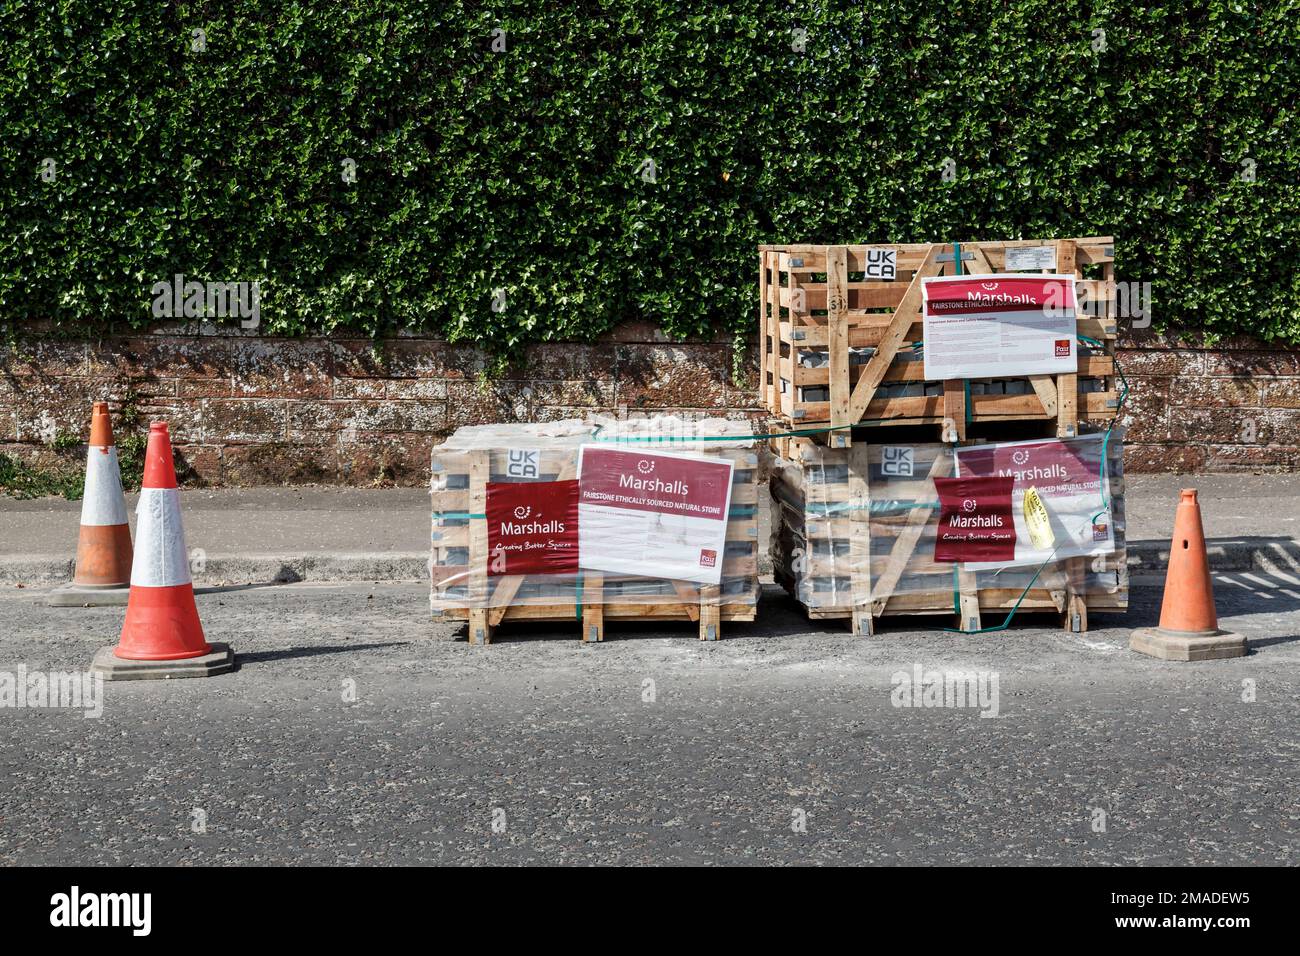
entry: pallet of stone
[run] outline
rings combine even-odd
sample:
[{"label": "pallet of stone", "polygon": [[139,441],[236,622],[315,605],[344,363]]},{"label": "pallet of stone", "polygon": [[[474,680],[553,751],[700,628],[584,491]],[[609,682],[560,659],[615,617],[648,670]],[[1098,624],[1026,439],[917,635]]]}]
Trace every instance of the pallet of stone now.
[{"label": "pallet of stone", "polygon": [[[1114,245],[1112,237],[947,244],[815,245],[763,245],[759,252],[760,391],[767,409],[789,430],[823,429],[815,440],[843,448],[853,441],[849,426],[927,425],[936,428],[935,440],[960,441],[980,433],[982,426],[1009,422],[1044,422],[1054,431],[1058,422],[1108,422],[1116,417],[1119,399],[1116,389]],[[959,255],[962,275],[1028,271],[1075,275],[1079,306],[1076,374],[990,379],[926,380],[923,361],[922,278],[956,274]]]},{"label": "pallet of stone", "polygon": [[[432,452],[431,612],[435,620],[466,623],[470,644],[489,644],[499,626],[516,622],[549,622],[579,627],[583,642],[603,641],[606,620],[696,623],[701,640],[719,640],[722,622],[754,621],[758,599],[758,447],[748,424],[715,419],[698,422],[660,416],[648,419],[567,421],[552,423],[463,427]],[[732,461],[733,477],[719,584],[698,584],[687,581],[586,571],[560,574],[491,575],[486,509],[489,482],[553,482],[577,479],[580,447],[597,443],[648,451],[670,451]],[[711,436],[708,442],[694,442],[694,435]]]},{"label": "pallet of stone", "polygon": [[769,477],[773,511],[770,550],[776,581],[804,608],[811,619],[849,619],[855,634],[872,634],[878,618],[897,615],[955,614],[959,630],[979,631],[983,612],[1004,615],[1014,609],[1057,613],[1068,631],[1086,631],[1089,611],[1115,611],[1127,608],[1128,578],[1124,532],[1122,438],[1098,441],[1106,456],[1107,509],[1115,546],[1113,553],[1068,558],[1044,564],[973,570],[933,559],[939,509],[933,478],[954,475],[954,446],[938,443],[908,445],[906,475],[897,466],[899,446],[856,444],[844,450],[806,443],[795,460],[776,459]]}]

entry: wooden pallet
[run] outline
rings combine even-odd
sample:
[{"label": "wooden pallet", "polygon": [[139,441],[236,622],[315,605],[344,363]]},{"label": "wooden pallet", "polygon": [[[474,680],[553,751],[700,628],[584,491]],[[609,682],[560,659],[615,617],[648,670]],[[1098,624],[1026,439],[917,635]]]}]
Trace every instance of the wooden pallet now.
[{"label": "wooden pallet", "polygon": [[[1078,421],[1103,422],[1114,419],[1119,405],[1115,385],[1114,250],[1111,236],[1045,241],[960,243],[962,274],[977,275],[1004,271],[1008,248],[1054,245],[1058,274],[1075,274],[1078,294],[1096,307],[1078,319],[1078,333],[1102,344],[1079,346],[1077,374],[926,382],[923,361],[912,346],[923,342],[921,278],[956,274],[953,244],[810,245],[760,246],[759,260],[760,387],[766,407],[790,430],[835,428],[817,436],[818,442],[846,448],[855,440],[848,428],[857,424],[934,426],[934,440],[959,441],[979,432],[981,426],[1013,422],[1042,422],[1056,434],[1074,434]],[[878,250],[894,250],[895,279],[871,278],[867,272]]]},{"label": "wooden pallet", "polygon": [[887,615],[954,614],[961,630],[978,631],[982,612],[1005,612],[1013,609],[1057,612],[1068,631],[1086,632],[1088,610],[1121,610],[1127,607],[1128,576],[1124,543],[1122,449],[1116,439],[1107,450],[1116,546],[1114,554],[1087,558],[1071,558],[1048,565],[1030,588],[1036,567],[971,572],[932,560],[936,499],[931,478],[952,475],[952,445],[914,445],[916,480],[883,479],[883,446],[858,443],[845,450],[804,444],[796,461],[777,460],[769,482],[775,506],[771,550],[776,581],[815,619],[849,619],[855,634],[873,634],[876,619]]},{"label": "wooden pallet", "polygon": [[[721,582],[715,586],[672,580],[588,572],[564,575],[488,576],[488,535],[485,514],[488,481],[508,480],[508,448],[462,450],[435,448],[431,489],[433,521],[430,567],[432,583],[431,608],[435,620],[467,622],[470,644],[487,644],[502,623],[525,621],[580,624],[583,642],[603,641],[605,620],[688,621],[698,624],[700,640],[718,640],[722,621],[753,621],[758,598],[758,452],[753,448],[713,447],[697,453],[733,460],[734,475]],[[542,447],[538,482],[577,478],[578,442],[548,449],[540,438],[532,443]]]}]

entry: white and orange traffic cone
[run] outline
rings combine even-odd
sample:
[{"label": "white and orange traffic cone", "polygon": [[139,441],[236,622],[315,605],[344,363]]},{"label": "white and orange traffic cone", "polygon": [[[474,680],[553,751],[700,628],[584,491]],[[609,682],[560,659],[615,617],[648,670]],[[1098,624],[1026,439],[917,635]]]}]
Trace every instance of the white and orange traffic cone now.
[{"label": "white and orange traffic cone", "polygon": [[137,517],[137,537],[126,616],[117,648],[105,647],[95,655],[91,670],[109,680],[198,677],[217,675],[233,668],[234,656],[228,645],[207,643],[197,612],[182,523],[169,434],[166,422],[154,422],[150,429]]},{"label": "white and orange traffic cone", "polygon": [[95,402],[93,407],[74,581],[70,584],[54,589],[45,600],[52,606],[121,606],[127,603],[133,555],[126,504],[121,482],[119,465],[107,402]]},{"label": "white and orange traffic cone", "polygon": [[1177,507],[1159,626],[1134,631],[1129,645],[1132,650],[1165,660],[1194,661],[1240,657],[1247,653],[1247,641],[1243,635],[1219,630],[1200,509],[1195,489],[1183,489]]}]

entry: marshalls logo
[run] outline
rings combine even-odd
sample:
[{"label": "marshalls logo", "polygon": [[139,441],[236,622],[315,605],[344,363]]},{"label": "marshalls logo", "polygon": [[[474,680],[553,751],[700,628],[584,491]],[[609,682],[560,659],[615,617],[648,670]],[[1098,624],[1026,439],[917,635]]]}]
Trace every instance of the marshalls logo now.
[{"label": "marshalls logo", "polygon": [[1000,284],[997,282],[987,282],[985,283],[981,283],[982,288],[987,291],[996,291],[999,287]]},{"label": "marshalls logo", "polygon": [[51,898],[52,910],[49,923],[55,927],[130,927],[136,937],[147,936],[151,933],[151,893],[145,893],[81,893],[78,886],[73,885],[69,893],[54,894]]},{"label": "marshalls logo", "polygon": [[159,281],[152,286],[151,293],[154,297],[151,314],[156,318],[239,318],[241,327],[246,329],[257,328],[260,323],[260,286],[258,282],[200,282],[196,280],[186,281],[183,274],[176,274],[171,282]]},{"label": "marshalls logo", "polygon": [[1013,462],[1017,465],[1022,466],[1028,463],[1030,456],[1029,452],[1024,450],[1020,450],[1013,453],[1012,458]]},{"label": "marshalls logo", "polygon": [[977,507],[977,502],[973,499],[967,499],[963,501],[963,510],[967,512],[974,512]]},{"label": "marshalls logo", "polygon": [[519,506],[514,509],[514,514],[516,518],[522,521],[531,516],[531,507]]},{"label": "marshalls logo", "polygon": [[655,462],[644,459],[638,462],[637,469],[641,474],[651,474],[655,469]]}]

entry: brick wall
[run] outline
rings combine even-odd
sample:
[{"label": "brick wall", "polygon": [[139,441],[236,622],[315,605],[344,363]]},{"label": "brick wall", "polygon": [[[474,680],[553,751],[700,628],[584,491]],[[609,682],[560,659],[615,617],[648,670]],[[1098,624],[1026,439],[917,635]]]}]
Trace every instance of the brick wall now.
[{"label": "brick wall", "polygon": [[1116,357],[1131,386],[1123,419],[1128,428],[1126,469],[1147,472],[1267,472],[1300,471],[1300,350],[1272,347],[1244,338],[1218,343],[1214,348],[1199,348],[1180,338],[1152,335],[1124,341]]},{"label": "brick wall", "polygon": [[15,347],[0,346],[0,451],[45,464],[67,463],[50,445],[61,435],[83,435],[88,427],[90,401],[109,400],[116,417],[123,404],[136,407],[140,420],[167,419],[185,482],[210,484],[367,483],[382,479],[413,485],[427,481],[431,447],[460,426],[514,420],[553,420],[620,408],[693,411],[731,409],[743,415],[755,394],[731,383],[732,353],[727,345],[704,341],[671,344],[654,328],[630,323],[595,344],[546,344],[529,348],[522,362],[485,382],[490,357],[477,350],[428,338],[404,337],[386,340],[377,352],[369,339],[269,339],[221,327],[188,336],[166,326],[146,334],[84,342],[24,336]]},{"label": "brick wall", "polygon": [[[83,436],[92,399],[134,405],[142,422],[157,416],[169,420],[187,482],[217,484],[368,483],[381,479],[420,485],[426,480],[431,446],[460,426],[507,420],[544,420],[583,415],[586,411],[648,410],[727,411],[732,415],[758,414],[752,355],[748,357],[748,388],[733,385],[731,348],[716,342],[669,343],[652,327],[631,323],[595,343],[532,346],[521,363],[484,383],[489,358],[478,350],[425,338],[393,338],[376,353],[368,339],[268,339],[221,328],[200,335],[162,326],[151,333],[89,341],[62,341],[31,334],[0,350],[0,451],[40,462],[67,464],[77,453],[51,449],[58,436]],[[1300,353],[1241,340],[1204,350],[1177,339],[1152,336],[1125,342],[1119,357],[1131,386],[1125,418],[1128,429],[1130,471],[1300,471]]]}]

